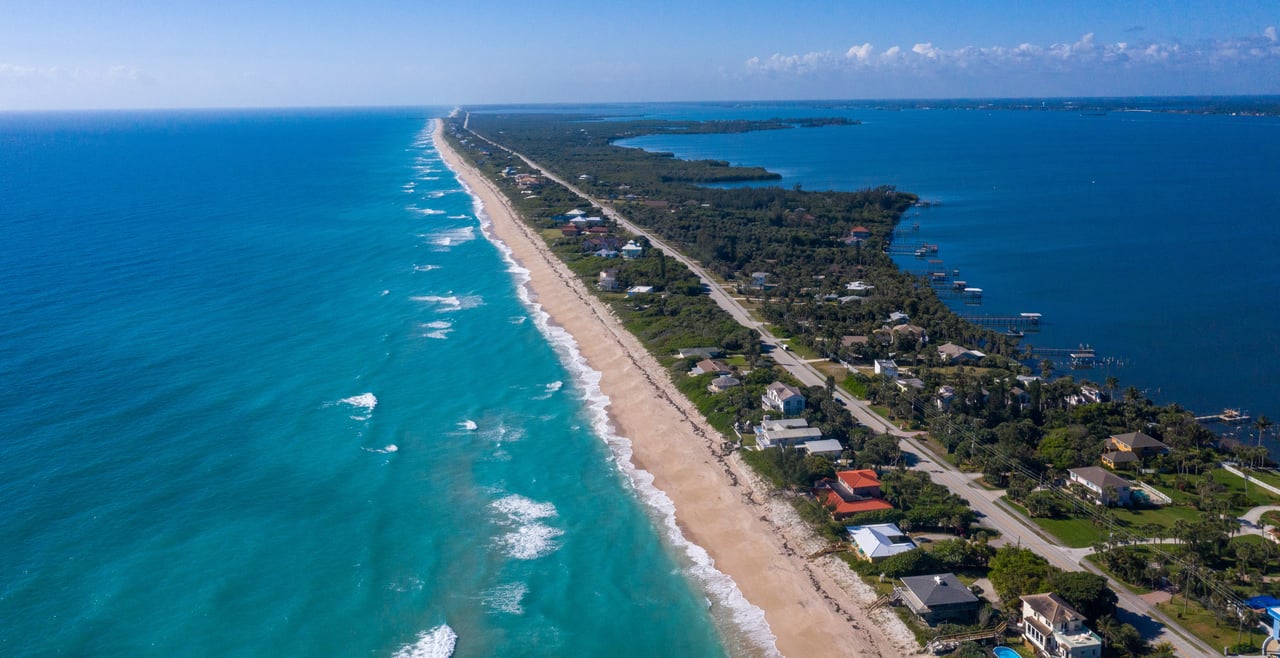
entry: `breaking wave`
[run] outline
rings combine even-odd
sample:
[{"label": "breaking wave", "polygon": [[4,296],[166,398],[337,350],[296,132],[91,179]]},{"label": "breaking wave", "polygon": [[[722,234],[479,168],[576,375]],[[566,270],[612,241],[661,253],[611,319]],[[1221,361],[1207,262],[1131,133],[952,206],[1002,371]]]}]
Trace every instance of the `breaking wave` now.
[{"label": "breaking wave", "polygon": [[448,658],[453,655],[458,637],[456,633],[446,623],[427,631],[420,632],[413,644],[403,645],[393,654],[393,658]]}]

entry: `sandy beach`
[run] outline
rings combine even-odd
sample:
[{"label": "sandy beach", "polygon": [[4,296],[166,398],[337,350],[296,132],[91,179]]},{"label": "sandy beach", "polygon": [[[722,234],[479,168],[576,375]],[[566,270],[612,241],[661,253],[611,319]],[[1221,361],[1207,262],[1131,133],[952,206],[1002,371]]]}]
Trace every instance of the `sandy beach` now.
[{"label": "sandy beach", "polygon": [[574,337],[585,360],[601,374],[600,388],[610,399],[609,416],[617,433],[632,442],[634,465],[652,474],[655,485],[674,502],[678,526],[686,539],[704,548],[715,561],[715,567],[732,578],[748,601],[763,610],[779,651],[785,656],[901,656],[919,652],[912,635],[890,611],[865,612],[875,594],[833,556],[810,561],[805,556],[825,546],[801,522],[787,501],[775,498],[735,456],[722,453],[719,436],[671,384],[665,371],[599,300],[550,252],[541,238],[520,221],[503,196],[492,184],[451,150],[442,135],[444,122],[436,121],[435,143],[445,161],[483,203],[495,236],[511,248],[513,257],[529,271],[531,296],[552,319]]}]

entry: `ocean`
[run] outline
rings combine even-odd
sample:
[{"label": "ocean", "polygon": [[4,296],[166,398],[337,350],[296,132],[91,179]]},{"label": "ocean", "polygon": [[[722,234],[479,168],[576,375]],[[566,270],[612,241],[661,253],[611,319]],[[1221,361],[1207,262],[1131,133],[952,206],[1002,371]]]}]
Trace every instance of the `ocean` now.
[{"label": "ocean", "polygon": [[564,333],[549,324],[521,287],[525,275],[486,234],[484,212],[439,159],[430,140],[429,119],[444,110],[257,111],[0,114],[0,285],[0,508],[0,654],[172,656],[720,655],[768,653],[772,640],[754,608],[678,533],[667,500],[628,462],[629,444],[610,432],[595,378]]},{"label": "ocean", "polygon": [[[1102,116],[1085,116],[1077,112],[958,109],[887,109],[763,103],[632,106],[617,112],[654,118],[695,119],[843,116],[863,122],[858,125],[720,135],[654,135],[626,140],[623,145],[767,168],[783,175],[777,186],[847,190],[890,184],[936,204],[904,216],[900,241],[937,244],[944,268],[984,292],[979,306],[954,297],[946,301],[962,315],[1002,316],[1041,312],[1045,324],[1022,341],[1038,348],[1069,353],[1086,344],[1097,351],[1097,366],[1077,371],[1061,360],[1054,372],[1100,383],[1114,375],[1123,389],[1133,385],[1161,404],[1175,402],[1204,416],[1231,408],[1280,420],[1274,384],[1280,361],[1274,328],[1280,324],[1279,222],[1274,219],[1280,204],[1280,118],[1115,111]],[[901,267],[924,274],[925,262],[909,254],[896,258]],[[1236,429],[1250,443],[1257,439],[1251,424]],[[1280,455],[1280,446],[1269,436],[1273,452]]]}]

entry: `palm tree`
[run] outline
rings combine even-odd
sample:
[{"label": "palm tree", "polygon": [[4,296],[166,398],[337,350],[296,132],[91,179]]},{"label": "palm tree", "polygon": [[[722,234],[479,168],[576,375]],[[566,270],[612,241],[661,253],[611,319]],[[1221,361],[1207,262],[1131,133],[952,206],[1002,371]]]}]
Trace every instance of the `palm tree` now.
[{"label": "palm tree", "polygon": [[1118,386],[1118,378],[1108,375],[1105,380],[1105,386],[1108,392],[1109,399],[1114,402],[1114,393]]},{"label": "palm tree", "polygon": [[1259,415],[1253,424],[1258,433],[1258,441],[1257,445],[1261,448],[1263,435],[1268,428],[1272,426],[1272,421],[1265,415]]}]

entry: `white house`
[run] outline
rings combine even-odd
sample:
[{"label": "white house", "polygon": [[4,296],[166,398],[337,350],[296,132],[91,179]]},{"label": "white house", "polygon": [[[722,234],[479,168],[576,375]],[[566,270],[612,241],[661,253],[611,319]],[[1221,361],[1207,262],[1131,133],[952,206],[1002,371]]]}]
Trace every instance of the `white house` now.
[{"label": "white house", "polygon": [[843,448],[837,439],[824,439],[823,440],[809,441],[800,444],[801,449],[811,456],[819,456],[828,457],[833,459],[838,458],[843,454]]},{"label": "white house", "polygon": [[846,528],[860,558],[874,562],[918,548],[913,541],[893,523],[862,526],[854,526]]},{"label": "white house", "polygon": [[1084,617],[1056,594],[1047,593],[1022,596],[1023,638],[1041,653],[1056,658],[1099,658],[1102,654],[1102,639],[1083,625]]},{"label": "white house", "polygon": [[884,360],[875,360],[874,365],[874,374],[885,376],[890,379],[897,379],[898,375],[897,365],[895,361],[886,359]]},{"label": "white house", "polygon": [[762,404],[764,408],[776,410],[788,416],[797,415],[804,409],[805,399],[797,388],[779,382],[774,382],[767,387],[765,392],[762,396]]},{"label": "white house", "polygon": [[623,258],[629,260],[637,258],[641,256],[644,248],[633,240],[630,240],[622,247],[620,251]]},{"label": "white house", "polygon": [[762,425],[754,428],[757,445],[760,449],[776,447],[792,447],[802,443],[821,440],[822,434],[819,428],[808,426],[807,420],[801,418],[797,419],[765,420]]},{"label": "white house", "polygon": [[972,350],[956,344],[949,342],[938,347],[937,350],[941,358],[948,363],[971,363],[985,358],[985,354],[976,350]]},{"label": "white house", "polygon": [[643,285],[636,285],[638,286],[633,286],[627,289],[626,293],[627,297],[633,297],[637,295],[652,294],[655,290],[653,286]]},{"label": "white house", "polygon": [[859,280],[845,284],[846,289],[854,293],[854,295],[861,296],[875,289],[875,286]]},{"label": "white house", "polygon": [[1078,484],[1092,492],[1099,504],[1106,505],[1116,504],[1127,506],[1131,503],[1131,483],[1127,480],[1115,475],[1102,467],[1092,466],[1069,469],[1070,481]]},{"label": "white house", "polygon": [[619,286],[616,270],[609,269],[601,271],[599,275],[598,288],[603,291],[616,291]]}]

